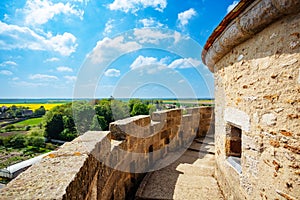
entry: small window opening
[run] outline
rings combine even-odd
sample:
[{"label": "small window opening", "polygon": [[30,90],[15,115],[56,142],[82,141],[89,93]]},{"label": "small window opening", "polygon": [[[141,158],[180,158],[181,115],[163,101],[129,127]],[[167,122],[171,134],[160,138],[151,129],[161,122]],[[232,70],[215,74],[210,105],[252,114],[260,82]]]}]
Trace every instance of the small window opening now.
[{"label": "small window opening", "polygon": [[169,144],[170,143],[170,139],[168,137],[166,138],[165,138],[164,142],[165,144]]},{"label": "small window opening", "polygon": [[150,145],[148,149],[149,153],[152,152],[153,152],[153,145]]},{"label": "small window opening", "polygon": [[226,146],[226,154],[227,156],[231,156],[241,158],[241,154],[242,150],[241,146],[242,142],[241,138],[242,134],[242,130],[239,128],[230,124],[229,124],[227,128]]},{"label": "small window opening", "polygon": [[227,161],[235,168],[238,173],[241,173],[242,171],[241,165],[242,143],[242,132],[241,128],[231,124],[227,124],[226,129],[226,141],[225,145],[226,151]]}]

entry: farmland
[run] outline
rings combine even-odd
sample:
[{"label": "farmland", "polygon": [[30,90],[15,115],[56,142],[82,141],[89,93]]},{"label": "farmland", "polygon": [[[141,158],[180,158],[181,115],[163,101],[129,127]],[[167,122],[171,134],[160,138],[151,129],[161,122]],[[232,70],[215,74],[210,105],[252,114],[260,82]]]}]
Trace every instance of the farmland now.
[{"label": "farmland", "polygon": [[43,107],[47,110],[50,110],[55,107],[61,105],[65,104],[63,103],[5,103],[7,104],[3,103],[5,104],[0,104],[0,107],[4,106],[9,107],[13,106],[14,105],[18,107],[27,107],[29,109],[34,111],[35,110],[41,107],[41,106],[45,106]]}]

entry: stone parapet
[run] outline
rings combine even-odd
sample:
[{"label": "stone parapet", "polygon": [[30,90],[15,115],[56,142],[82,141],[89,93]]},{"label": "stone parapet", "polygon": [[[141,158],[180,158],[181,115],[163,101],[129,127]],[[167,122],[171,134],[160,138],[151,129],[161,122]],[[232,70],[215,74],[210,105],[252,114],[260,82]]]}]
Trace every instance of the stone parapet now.
[{"label": "stone parapet", "polygon": [[147,171],[152,171],[165,164],[163,159],[172,160],[177,152],[184,151],[198,134],[199,130],[204,131],[201,127],[201,120],[206,126],[211,118],[212,108],[201,107],[189,109],[187,115],[182,115],[182,110],[178,109],[162,111],[153,113],[152,116],[138,116],[114,122],[110,124],[110,131],[104,132],[89,131],[72,141],[64,144],[56,151],[43,158],[41,162],[37,163],[21,174],[0,191],[0,199],[99,199],[103,200],[108,199],[124,199],[133,198],[136,189]]},{"label": "stone parapet", "polygon": [[[265,28],[272,23],[277,21],[279,18],[292,14],[300,12],[300,0],[257,0],[252,2],[246,9],[241,5],[245,4],[249,4],[249,0],[242,0],[236,8],[231,11],[233,19],[229,19],[225,18],[212,34],[210,40],[209,38],[209,43],[206,44],[202,53],[202,60],[209,68],[213,73],[215,64],[236,46],[244,42]],[[224,29],[221,33],[218,29],[223,29]],[[238,16],[234,15],[239,12]],[[233,20],[229,23],[228,22],[229,20]]]}]

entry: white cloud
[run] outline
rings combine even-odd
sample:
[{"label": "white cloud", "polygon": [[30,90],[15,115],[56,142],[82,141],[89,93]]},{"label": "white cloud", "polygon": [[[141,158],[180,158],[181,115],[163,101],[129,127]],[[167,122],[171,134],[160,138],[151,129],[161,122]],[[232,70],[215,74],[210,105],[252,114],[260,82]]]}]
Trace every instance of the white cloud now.
[{"label": "white cloud", "polygon": [[168,68],[174,68],[172,69],[177,68],[182,69],[196,67],[201,63],[200,61],[192,58],[181,58],[183,59],[178,59],[173,61],[172,63],[168,65]]},{"label": "white cloud", "polygon": [[179,83],[184,83],[186,81],[182,79],[177,82]]},{"label": "white cloud", "polygon": [[13,74],[11,71],[5,70],[0,70],[0,74],[2,75],[6,75],[9,76]]},{"label": "white cloud", "polygon": [[47,23],[49,20],[53,19],[55,15],[63,14],[68,15],[73,15],[78,16],[81,20],[83,17],[84,11],[79,9],[76,9],[75,6],[70,4],[69,2],[65,4],[61,3],[52,3],[51,1],[47,0],[27,0],[26,4],[23,10],[22,11],[25,15],[25,24],[30,25],[34,25],[39,24],[39,25]]},{"label": "white cloud", "polygon": [[76,2],[85,3],[85,5],[87,5],[89,1],[90,0],[73,0],[71,1]]},{"label": "white cloud", "polygon": [[232,4],[227,7],[227,13],[228,13],[232,10],[233,10],[235,6],[240,2],[238,1],[234,1]]},{"label": "white cloud", "polygon": [[182,28],[189,23],[189,20],[193,17],[197,15],[197,13],[193,8],[189,8],[191,9],[185,11],[178,14],[179,27]]},{"label": "white cloud", "polygon": [[4,14],[4,16],[3,20],[5,21],[9,20],[9,18],[8,14]]},{"label": "white cloud", "polygon": [[38,34],[32,30],[27,27],[22,27],[15,25],[11,25],[4,23],[0,21],[0,33],[4,39],[0,39],[0,49],[10,50],[13,49],[19,49],[42,50],[48,50],[57,52],[64,56],[68,56],[75,51],[77,46],[76,41],[76,37],[70,33],[65,32],[65,33],[61,35],[51,36],[46,38]]},{"label": "white cloud", "polygon": [[120,70],[114,69],[109,69],[105,71],[104,75],[108,77],[119,77],[120,75]]},{"label": "white cloud", "polygon": [[6,62],[2,62],[0,65],[1,67],[12,66],[14,67],[17,66],[17,63],[12,61],[4,61]]},{"label": "white cloud", "polygon": [[43,62],[55,62],[59,61],[59,58],[53,57],[48,59],[47,59]]},{"label": "white cloud", "polygon": [[102,40],[97,42],[97,44],[90,55],[89,56],[92,60],[93,63],[101,63],[113,60],[114,59],[122,54],[136,50],[138,50],[142,46],[135,42],[128,42],[124,41],[124,36],[120,36],[112,39],[106,37]]},{"label": "white cloud", "polygon": [[77,77],[75,76],[64,76],[65,80],[66,79],[70,82],[76,81]]},{"label": "white cloud", "polygon": [[73,72],[73,69],[69,67],[62,66],[55,68],[58,70],[56,71],[63,72]]},{"label": "white cloud", "polygon": [[76,37],[70,33],[65,32],[63,35],[57,35],[44,42],[51,47],[54,51],[58,52],[62,55],[67,56],[76,51],[77,44],[76,43]]},{"label": "white cloud", "polygon": [[181,36],[181,34],[175,31],[174,34],[164,33],[160,31],[151,29],[149,28],[145,28],[141,29],[134,29],[134,35],[137,40],[141,43],[159,44],[160,40],[169,39],[174,39],[174,43],[176,43],[180,40]]},{"label": "white cloud", "polygon": [[130,69],[134,70],[139,69],[141,69],[145,67],[156,65],[160,65],[164,64],[160,62],[157,58],[153,57],[148,57],[140,56],[136,58],[132,64],[131,63]]},{"label": "white cloud", "polygon": [[13,83],[12,81],[13,86],[18,87],[37,87],[46,86],[49,84],[43,83],[33,83],[25,81],[16,81],[15,79]]},{"label": "white cloud", "polygon": [[105,29],[104,30],[103,35],[107,35],[110,34],[114,26],[113,25],[113,24],[115,20],[111,19],[107,21],[105,25]]},{"label": "white cloud", "polygon": [[158,28],[163,27],[163,24],[157,21],[152,18],[146,18],[144,19],[140,19],[139,22],[142,23],[144,27],[153,27]]},{"label": "white cloud", "polygon": [[34,80],[57,80],[59,79],[55,76],[43,74],[33,74],[35,75],[31,75],[30,74],[29,79]]},{"label": "white cloud", "polygon": [[183,58],[174,60],[169,64],[166,63],[169,61],[169,58],[167,57],[160,59],[154,57],[150,57],[138,56],[130,66],[131,71],[132,70],[146,70],[148,74],[153,74],[157,72],[168,68],[171,69],[184,69],[196,67],[201,63],[199,60],[191,58]]},{"label": "white cloud", "polygon": [[19,80],[19,77],[16,77],[12,78],[13,81],[15,81]]},{"label": "white cloud", "polygon": [[126,13],[131,12],[131,13],[135,13],[141,9],[148,8],[146,7],[151,7],[158,11],[163,12],[167,5],[167,0],[114,0],[114,2],[108,5],[108,8],[111,10],[118,10]]},{"label": "white cloud", "polygon": [[131,65],[130,68],[132,70],[147,70],[145,71],[149,74],[153,74],[161,70],[166,69],[167,65],[163,62],[167,59],[164,58],[160,60],[154,57],[150,57],[138,56]]}]

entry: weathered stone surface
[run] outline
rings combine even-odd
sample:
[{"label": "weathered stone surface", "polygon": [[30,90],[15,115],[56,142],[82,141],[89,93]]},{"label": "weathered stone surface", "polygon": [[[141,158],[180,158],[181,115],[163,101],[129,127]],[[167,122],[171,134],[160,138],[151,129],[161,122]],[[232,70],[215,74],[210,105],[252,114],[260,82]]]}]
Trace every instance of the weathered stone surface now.
[{"label": "weathered stone surface", "polygon": [[248,115],[244,112],[235,108],[232,108],[228,107],[230,108],[225,108],[224,119],[226,121],[234,124],[242,128],[242,130],[244,130],[248,132],[250,131],[250,119]]},{"label": "weathered stone surface", "polygon": [[275,115],[271,113],[267,113],[269,114],[264,114],[262,117],[262,122],[267,125],[269,126],[276,125],[276,123],[277,119]]},{"label": "weathered stone surface", "polygon": [[[110,132],[88,132],[82,135],[71,142],[66,143],[57,151],[50,154],[39,163],[31,167],[1,190],[0,199],[99,199],[103,200],[108,199],[120,199],[133,198],[134,191],[147,170],[152,170],[154,165],[162,159],[166,159],[170,165],[175,160],[184,152],[195,137],[197,133],[194,129],[198,130],[202,123],[206,122],[214,109],[203,107],[193,109],[192,113],[188,115],[182,116],[182,111],[178,109],[163,111],[153,114],[155,121],[151,121],[150,116],[138,116],[122,120],[118,120],[110,125]],[[200,119],[200,112],[205,113],[202,118],[203,122]]]},{"label": "weathered stone surface", "polygon": [[[64,145],[56,152],[49,155],[40,162],[34,165],[11,182],[3,189],[1,191],[1,199],[61,199],[84,198],[89,195],[90,187],[98,167],[98,162],[92,155],[88,155],[102,142],[99,143],[109,132],[87,132],[87,133],[71,142]],[[98,137],[98,141],[94,139]]]},{"label": "weathered stone surface", "polygon": [[[203,61],[209,68],[213,73],[216,62],[217,63],[228,53],[233,50],[234,47],[249,39],[274,22],[285,15],[289,15],[299,13],[300,9],[300,2],[297,0],[256,0],[256,2],[251,4],[248,9],[247,9],[238,16],[227,26],[221,35],[217,38],[215,40],[209,49],[202,52],[203,57]],[[290,43],[291,49],[297,48],[300,43],[299,41],[291,41]],[[279,34],[274,31],[268,39],[273,38]]]},{"label": "weathered stone surface", "polygon": [[[300,45],[290,48],[290,44],[299,41],[298,33],[300,33],[300,17],[299,12],[282,17],[274,12],[274,2],[277,10],[282,8],[282,12],[290,12],[283,6],[299,5],[300,1],[270,1],[258,0],[253,3],[255,9],[260,9],[257,16],[253,16],[251,9],[247,16],[241,15],[245,20],[243,28],[248,30],[261,29],[261,31],[242,43],[239,44],[215,63],[215,93],[216,161],[216,176],[227,198],[246,199],[280,199],[288,196],[295,198],[300,196],[297,168],[300,158],[299,150],[300,140],[299,105],[300,101],[299,82],[299,75]],[[241,161],[242,175],[236,172],[230,163],[226,162],[226,142],[229,138],[226,129],[228,123],[242,128],[242,148]],[[267,22],[270,14],[277,18],[268,26],[261,27],[258,20],[263,23]],[[244,58],[238,62],[238,58],[242,54]],[[234,23],[243,23],[237,19]],[[248,124],[247,128],[243,128],[244,124]],[[276,190],[282,191],[281,195]],[[250,27],[246,27],[247,23]]]}]

